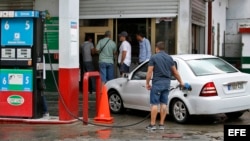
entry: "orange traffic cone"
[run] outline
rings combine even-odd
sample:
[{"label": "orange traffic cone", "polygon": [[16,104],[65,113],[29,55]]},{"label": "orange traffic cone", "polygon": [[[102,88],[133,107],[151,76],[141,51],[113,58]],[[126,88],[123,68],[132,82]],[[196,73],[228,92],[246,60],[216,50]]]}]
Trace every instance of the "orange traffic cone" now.
[{"label": "orange traffic cone", "polygon": [[113,123],[113,117],[110,116],[109,102],[108,101],[107,89],[105,85],[103,85],[102,88],[102,93],[101,93],[99,101],[96,101],[100,103],[96,104],[99,106],[95,108],[99,111],[97,111],[97,115],[94,119],[94,121],[100,123],[104,123],[108,124]]}]

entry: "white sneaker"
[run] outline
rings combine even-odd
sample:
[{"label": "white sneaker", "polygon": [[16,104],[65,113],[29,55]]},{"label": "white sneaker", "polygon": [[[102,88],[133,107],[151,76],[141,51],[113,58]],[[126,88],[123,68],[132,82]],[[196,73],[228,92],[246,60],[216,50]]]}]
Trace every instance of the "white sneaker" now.
[{"label": "white sneaker", "polygon": [[151,124],[147,126],[146,129],[147,130],[156,130],[157,129],[155,125],[151,125]]},{"label": "white sneaker", "polygon": [[50,117],[49,113],[48,112],[44,114],[43,115],[43,119],[49,119]]},{"label": "white sneaker", "polygon": [[158,128],[160,130],[164,130],[165,129],[164,125],[159,125]]}]

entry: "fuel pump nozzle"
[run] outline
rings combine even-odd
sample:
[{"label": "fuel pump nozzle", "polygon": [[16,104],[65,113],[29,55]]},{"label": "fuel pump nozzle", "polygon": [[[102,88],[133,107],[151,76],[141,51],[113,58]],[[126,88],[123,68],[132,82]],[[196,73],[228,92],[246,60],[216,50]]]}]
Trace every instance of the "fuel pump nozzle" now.
[{"label": "fuel pump nozzle", "polygon": [[192,91],[192,88],[190,84],[188,83],[184,83],[184,86],[179,88],[181,89],[179,90],[185,91],[184,96],[185,97],[187,97],[187,91]]},{"label": "fuel pump nozzle", "polygon": [[180,87],[180,90],[183,90],[192,91],[192,88],[190,84],[188,83],[184,83],[184,87]]}]

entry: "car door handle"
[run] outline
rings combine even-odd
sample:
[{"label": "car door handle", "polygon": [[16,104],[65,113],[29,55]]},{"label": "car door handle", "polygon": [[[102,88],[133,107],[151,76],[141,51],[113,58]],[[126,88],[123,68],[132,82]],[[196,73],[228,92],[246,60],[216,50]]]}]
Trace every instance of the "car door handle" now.
[{"label": "car door handle", "polygon": [[145,88],[147,86],[141,86]]}]

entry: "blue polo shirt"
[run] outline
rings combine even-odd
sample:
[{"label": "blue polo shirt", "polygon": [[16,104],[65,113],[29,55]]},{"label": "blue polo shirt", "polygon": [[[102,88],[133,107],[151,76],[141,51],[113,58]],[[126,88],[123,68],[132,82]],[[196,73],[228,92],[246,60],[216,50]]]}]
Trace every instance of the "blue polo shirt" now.
[{"label": "blue polo shirt", "polygon": [[170,84],[172,72],[171,71],[171,67],[174,66],[174,61],[172,57],[163,51],[161,51],[151,57],[149,62],[149,66],[154,66],[153,73],[153,78],[152,83],[166,83]]},{"label": "blue polo shirt", "polygon": [[148,59],[150,59],[151,55],[151,46],[149,40],[145,38],[143,38],[143,40],[139,42],[139,63],[141,63],[147,60]]}]

